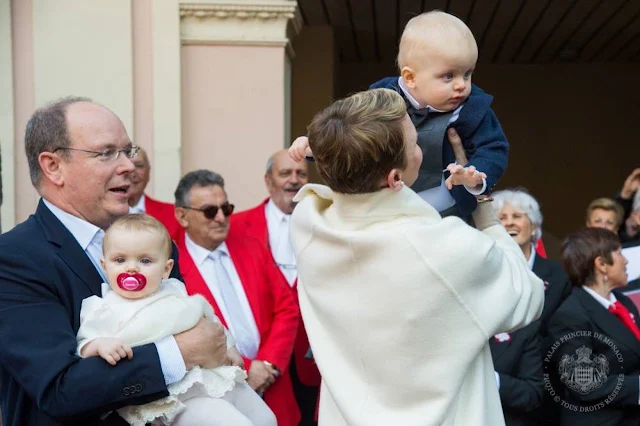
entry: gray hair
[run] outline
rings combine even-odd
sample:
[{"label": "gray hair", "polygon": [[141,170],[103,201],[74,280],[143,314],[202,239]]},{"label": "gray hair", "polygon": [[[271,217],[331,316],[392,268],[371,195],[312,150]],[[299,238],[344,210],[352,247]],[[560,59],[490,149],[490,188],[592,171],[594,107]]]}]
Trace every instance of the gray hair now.
[{"label": "gray hair", "polygon": [[199,169],[185,174],[180,180],[174,193],[176,207],[190,207],[190,192],[193,187],[205,187],[219,185],[224,191],[224,180],[221,175],[212,171],[204,169]]},{"label": "gray hair", "polygon": [[637,190],[633,199],[633,204],[632,211],[640,211],[640,190]]},{"label": "gray hair", "polygon": [[[26,157],[28,162],[30,177],[33,186],[37,189],[43,176],[38,159],[40,154],[44,152],[52,152],[58,148],[67,148],[71,146],[71,142],[69,137],[66,116],[67,108],[74,103],[83,102],[92,102],[90,98],[70,96],[58,99],[36,110],[27,122],[24,141]],[[60,155],[63,157],[70,155],[64,149]]]},{"label": "gray hair", "polygon": [[507,204],[518,210],[522,211],[536,228],[535,235],[531,238],[534,243],[542,236],[542,226],[543,218],[539,204],[536,199],[532,196],[524,189],[520,188],[510,189],[497,191],[492,194],[494,200],[492,204],[497,215],[504,207]]},{"label": "gray hair", "polygon": [[275,161],[274,160],[275,155],[271,155],[267,161],[266,166],[266,173],[267,175],[271,175],[272,173],[272,168]]}]

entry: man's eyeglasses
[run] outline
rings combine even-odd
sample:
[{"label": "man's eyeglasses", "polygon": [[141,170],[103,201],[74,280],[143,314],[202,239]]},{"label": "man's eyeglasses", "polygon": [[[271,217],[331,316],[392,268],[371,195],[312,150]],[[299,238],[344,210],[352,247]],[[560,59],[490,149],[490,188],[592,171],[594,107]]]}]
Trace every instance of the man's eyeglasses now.
[{"label": "man's eyeglasses", "polygon": [[230,216],[233,212],[235,207],[234,205],[226,202],[219,206],[212,205],[199,208],[184,206],[182,208],[199,211],[204,213],[204,216],[208,219],[214,219],[219,211],[217,210],[222,210],[223,215],[226,217]]},{"label": "man's eyeglasses", "polygon": [[108,148],[102,151],[96,151],[80,149],[68,147],[59,147],[52,151],[54,153],[59,150],[77,151],[82,152],[94,154],[94,157],[98,158],[103,161],[107,162],[112,161],[116,161],[119,157],[120,153],[123,153],[126,157],[130,159],[134,159],[139,151],[140,147],[133,145],[124,148],[119,150],[114,148]]}]

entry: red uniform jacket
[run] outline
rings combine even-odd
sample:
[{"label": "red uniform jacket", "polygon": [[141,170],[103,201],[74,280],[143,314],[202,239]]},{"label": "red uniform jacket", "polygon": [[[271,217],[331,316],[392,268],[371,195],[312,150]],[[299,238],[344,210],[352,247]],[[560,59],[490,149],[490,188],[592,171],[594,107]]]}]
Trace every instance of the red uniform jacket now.
[{"label": "red uniform jacket", "polygon": [[[265,207],[269,199],[266,200],[254,208],[232,215],[231,218],[230,233],[237,235],[249,235],[255,237],[267,250],[272,259],[272,254],[269,242],[268,230],[265,212]],[[319,386],[321,381],[321,377],[316,364],[312,359],[304,359],[310,347],[303,323],[301,320],[294,348],[294,359],[297,373],[300,380],[304,385],[311,386]],[[298,299],[297,294],[297,279],[293,287],[296,303]],[[275,259],[271,261],[275,264]]]},{"label": "red uniform jacket", "polygon": [[172,239],[176,240],[182,229],[176,219],[174,211],[175,209],[173,204],[167,203],[152,199],[152,198],[145,194],[145,212],[159,221],[166,227]]},{"label": "red uniform jacket", "polygon": [[[264,394],[265,401],[275,414],[279,426],[297,426],[300,420],[300,414],[295,398],[288,369],[299,322],[299,310],[293,293],[284,278],[259,242],[251,237],[229,235],[226,240],[229,253],[247,296],[260,336],[260,345],[256,359],[268,361],[278,367],[282,373]],[[189,295],[200,294],[206,298],[213,307],[216,314],[226,327],[228,321],[221,314],[217,303],[186,248],[183,231],[176,242],[179,250],[179,266]],[[251,360],[245,359],[245,368],[249,368]]]}]

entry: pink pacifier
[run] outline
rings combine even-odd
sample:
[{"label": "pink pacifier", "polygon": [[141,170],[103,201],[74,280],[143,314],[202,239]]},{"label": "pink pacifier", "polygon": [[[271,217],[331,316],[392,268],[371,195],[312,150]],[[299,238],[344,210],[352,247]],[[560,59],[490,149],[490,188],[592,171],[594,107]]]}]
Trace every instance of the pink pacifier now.
[{"label": "pink pacifier", "polygon": [[128,273],[120,273],[117,278],[117,283],[119,287],[123,290],[128,291],[140,291],[145,288],[146,284],[146,280],[145,276],[139,273],[130,274]]}]

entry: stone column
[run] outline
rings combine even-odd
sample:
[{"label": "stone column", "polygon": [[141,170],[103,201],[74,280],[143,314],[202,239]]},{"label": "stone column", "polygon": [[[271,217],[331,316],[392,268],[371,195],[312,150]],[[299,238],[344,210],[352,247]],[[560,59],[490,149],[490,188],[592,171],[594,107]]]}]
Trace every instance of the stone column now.
[{"label": "stone column", "polygon": [[267,158],[275,151],[290,144],[290,110],[291,60],[294,54],[290,41],[301,29],[302,23],[295,1],[225,1],[205,0],[197,3],[180,3],[182,53],[182,169],[184,173],[201,168],[210,169],[222,174],[226,181],[229,198],[240,210],[258,204],[266,195],[263,179]]}]

